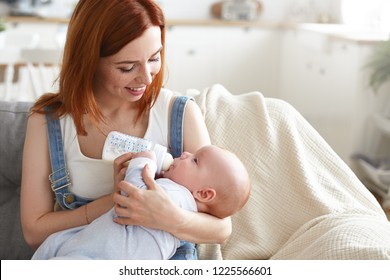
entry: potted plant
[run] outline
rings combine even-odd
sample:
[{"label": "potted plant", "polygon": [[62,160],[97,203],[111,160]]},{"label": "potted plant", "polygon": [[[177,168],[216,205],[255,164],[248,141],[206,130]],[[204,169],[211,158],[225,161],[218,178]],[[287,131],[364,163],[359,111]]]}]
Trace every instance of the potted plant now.
[{"label": "potted plant", "polygon": [[390,39],[383,42],[378,45],[371,57],[367,65],[367,66],[371,71],[369,78],[369,83],[370,87],[375,91],[373,92],[378,92],[381,87],[387,82],[390,81]]},{"label": "potted plant", "polygon": [[4,20],[0,17],[0,47],[4,45],[5,37],[3,30],[4,32],[6,28],[6,26]]},{"label": "potted plant", "polygon": [[0,19],[0,32],[4,31],[6,28],[4,20],[1,18]]}]

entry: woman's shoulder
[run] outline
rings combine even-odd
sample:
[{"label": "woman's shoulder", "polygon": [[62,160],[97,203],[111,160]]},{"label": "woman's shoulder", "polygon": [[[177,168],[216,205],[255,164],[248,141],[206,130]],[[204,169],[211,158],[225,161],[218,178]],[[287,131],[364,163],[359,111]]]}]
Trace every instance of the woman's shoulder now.
[{"label": "woman's shoulder", "polygon": [[33,152],[37,151],[37,147],[40,147],[46,143],[47,135],[47,131],[46,118],[44,114],[34,112],[30,114],[27,121],[27,125],[25,139],[25,148],[28,147],[34,147],[29,149],[35,151],[32,151]]},{"label": "woman's shoulder", "polygon": [[36,128],[40,127],[44,125],[46,126],[46,115],[41,113],[34,112],[30,114],[28,118],[28,127],[32,127]]}]

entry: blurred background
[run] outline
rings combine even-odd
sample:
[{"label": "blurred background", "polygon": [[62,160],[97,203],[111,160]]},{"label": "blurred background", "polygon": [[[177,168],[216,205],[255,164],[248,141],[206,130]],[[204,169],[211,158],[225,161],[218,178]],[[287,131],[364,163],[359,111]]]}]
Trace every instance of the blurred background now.
[{"label": "blurred background", "polygon": [[[157,0],[165,13],[167,21],[166,47],[167,73],[165,86],[175,91],[184,93],[189,89],[203,90],[217,83],[221,84],[234,94],[243,94],[253,91],[261,92],[266,97],[283,99],[290,103],[312,124],[344,161],[354,169],[365,183],[386,199],[390,197],[390,100],[390,49],[389,45],[390,23],[390,0],[229,0],[225,1],[205,0]],[[78,1],[72,0],[0,0],[0,100],[15,101],[33,101],[45,92],[57,90],[56,78],[59,70],[69,17]]]}]

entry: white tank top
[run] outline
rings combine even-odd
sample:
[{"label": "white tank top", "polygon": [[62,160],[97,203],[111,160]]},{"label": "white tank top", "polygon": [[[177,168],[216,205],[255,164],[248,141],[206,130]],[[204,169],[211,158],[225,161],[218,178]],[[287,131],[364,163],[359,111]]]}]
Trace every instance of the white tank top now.
[{"label": "white tank top", "polygon": [[[81,152],[73,119],[70,115],[62,117],[60,121],[62,132],[64,151],[66,162],[70,175],[71,185],[69,190],[76,195],[86,199],[96,199],[104,195],[112,193],[113,189],[113,163],[99,159],[94,159],[84,156]],[[173,96],[172,92],[166,89],[162,89],[158,98],[155,104],[150,111],[148,127],[144,136],[144,138],[164,146],[168,147],[168,126],[169,106],[172,95]]]}]

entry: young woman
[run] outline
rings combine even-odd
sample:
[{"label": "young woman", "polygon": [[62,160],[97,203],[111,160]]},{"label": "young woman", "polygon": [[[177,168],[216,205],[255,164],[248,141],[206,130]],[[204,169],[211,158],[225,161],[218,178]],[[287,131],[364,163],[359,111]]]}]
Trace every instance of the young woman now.
[{"label": "young woman", "polygon": [[[180,239],[198,243],[223,243],[231,233],[231,218],[219,219],[206,214],[184,211],[175,206],[145,169],[144,179],[150,190],[143,191],[123,181],[126,164],[132,155],[126,154],[118,157],[113,164],[102,159],[102,150],[107,134],[114,130],[135,136],[145,138],[166,146],[170,143],[168,135],[170,112],[174,95],[163,87],[165,23],[163,13],[153,0],[80,0],[70,20],[59,82],[59,93],[43,95],[35,104],[28,121],[23,159],[21,205],[21,221],[26,242],[35,249],[52,233],[89,223],[107,211],[114,205],[118,216],[114,222],[125,225],[140,225],[168,231]],[[50,155],[46,114],[59,120],[66,166],[71,183],[68,187],[72,195],[69,210],[54,211],[55,201],[51,183],[48,178],[53,172],[50,159],[57,156]],[[194,153],[198,148],[210,144],[208,132],[199,109],[194,102],[188,102],[185,111],[183,126],[183,150]],[[177,253],[173,258],[185,258]],[[184,244],[185,248],[194,249],[188,244]],[[129,196],[119,195],[122,190]]]}]

